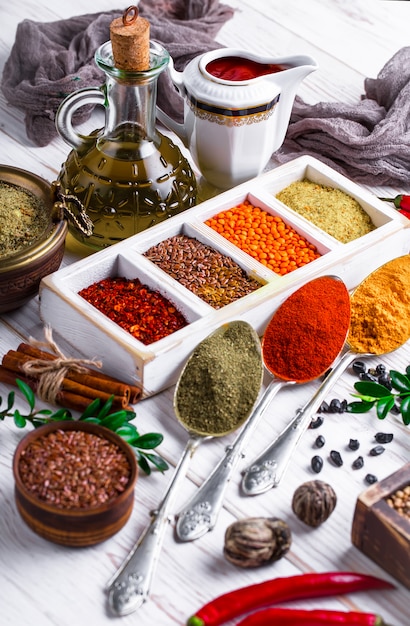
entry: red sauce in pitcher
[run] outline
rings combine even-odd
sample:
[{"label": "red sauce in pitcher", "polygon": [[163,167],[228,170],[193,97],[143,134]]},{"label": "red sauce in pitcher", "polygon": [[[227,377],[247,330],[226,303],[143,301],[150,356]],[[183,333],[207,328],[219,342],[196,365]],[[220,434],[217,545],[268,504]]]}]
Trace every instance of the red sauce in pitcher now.
[{"label": "red sauce in pitcher", "polygon": [[275,73],[289,69],[289,66],[278,64],[270,64],[260,63],[252,60],[239,57],[229,56],[211,60],[206,66],[206,70],[212,75],[223,80],[236,81],[244,81],[265,75]]}]

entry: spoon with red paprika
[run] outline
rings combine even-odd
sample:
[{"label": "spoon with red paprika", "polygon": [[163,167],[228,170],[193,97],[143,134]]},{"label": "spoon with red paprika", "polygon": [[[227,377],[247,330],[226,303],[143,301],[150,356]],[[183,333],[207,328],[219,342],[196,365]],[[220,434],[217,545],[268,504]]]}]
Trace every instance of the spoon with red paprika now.
[{"label": "spoon with red paprika", "polygon": [[[400,347],[410,338],[410,300],[406,287],[409,283],[410,267],[410,255],[405,255],[385,263],[370,274],[358,285],[350,297],[351,313],[346,345],[347,350],[341,357],[310,400],[299,410],[291,421],[272,443],[244,471],[241,485],[244,495],[256,495],[261,494],[278,485],[287,467],[289,461],[300,439],[310,422],[313,414],[317,411],[331,389],[350,364],[357,358],[358,354],[362,357],[372,357],[390,352]],[[378,328],[386,327],[386,310],[396,321],[396,325],[384,332],[384,336],[377,332]],[[274,342],[273,325],[269,330]]]},{"label": "spoon with red paprika", "polygon": [[291,294],[276,311],[267,326],[262,341],[262,353],[265,369],[274,376],[249,418],[232,445],[228,446],[225,454],[208,478],[179,513],[175,530],[178,538],[184,541],[196,540],[213,528],[223,503],[224,493],[239,460],[244,457],[243,449],[275,395],[285,385],[306,383],[318,378],[330,367],[344,346],[350,322],[350,302],[348,290],[341,280],[334,276],[323,276],[310,281]]}]

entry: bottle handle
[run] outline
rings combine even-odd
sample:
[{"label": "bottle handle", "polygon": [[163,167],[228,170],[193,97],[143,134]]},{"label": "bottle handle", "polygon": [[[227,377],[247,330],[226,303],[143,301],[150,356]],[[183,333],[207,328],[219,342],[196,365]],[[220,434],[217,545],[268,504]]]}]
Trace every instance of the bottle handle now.
[{"label": "bottle handle", "polygon": [[103,91],[99,88],[84,88],[73,93],[66,97],[59,107],[56,114],[56,126],[59,133],[62,138],[75,149],[83,148],[87,144],[95,143],[96,138],[96,134],[90,135],[84,135],[77,132],[74,127],[72,120],[73,116],[78,109],[87,105],[101,105],[105,107],[106,103],[106,99]]}]

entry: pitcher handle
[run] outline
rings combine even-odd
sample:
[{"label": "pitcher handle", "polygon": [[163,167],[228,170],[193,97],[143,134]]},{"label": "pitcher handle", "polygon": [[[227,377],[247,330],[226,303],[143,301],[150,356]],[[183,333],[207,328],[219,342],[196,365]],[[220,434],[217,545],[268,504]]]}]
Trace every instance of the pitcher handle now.
[{"label": "pitcher handle", "polygon": [[74,127],[72,121],[73,116],[78,109],[87,105],[101,105],[105,107],[106,103],[106,99],[103,89],[99,88],[84,88],[73,93],[66,97],[58,108],[56,115],[56,127],[61,137],[70,145],[76,149],[83,148],[87,144],[95,143],[96,135],[84,135],[77,132]]},{"label": "pitcher handle", "polygon": [[[156,110],[156,117],[163,125],[176,134],[182,141],[185,147],[189,148],[189,140],[184,125],[175,121],[161,109],[157,105]],[[183,77],[183,73],[176,70],[173,63],[172,57],[171,57],[167,68],[167,72],[174,86],[183,99],[185,97],[186,93]]]}]

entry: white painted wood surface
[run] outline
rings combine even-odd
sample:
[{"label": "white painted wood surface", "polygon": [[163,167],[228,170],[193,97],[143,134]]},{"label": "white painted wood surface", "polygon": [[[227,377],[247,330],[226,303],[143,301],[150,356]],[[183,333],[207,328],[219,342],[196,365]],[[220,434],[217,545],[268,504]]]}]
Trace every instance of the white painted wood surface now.
[{"label": "white painted wood surface", "polygon": [[[161,626],[183,625],[190,614],[219,593],[273,577],[309,571],[355,570],[392,578],[350,544],[350,532],[356,496],[365,488],[364,475],[370,471],[382,479],[401,467],[410,457],[409,429],[404,427],[399,419],[389,416],[384,424],[372,413],[359,416],[344,414],[327,417],[320,432],[327,438],[325,452],[338,448],[345,457],[344,467],[336,468],[326,460],[320,478],[333,485],[338,495],[337,508],[329,520],[316,531],[303,526],[291,512],[291,497],[298,484],[315,477],[309,468],[316,431],[307,431],[281,484],[273,491],[251,499],[240,496],[238,473],[227,490],[226,503],[214,531],[194,543],[177,544],[170,525],[149,601],[135,614],[119,619],[124,625]],[[31,532],[20,519],[14,503],[11,466],[13,450],[25,432],[17,430],[8,419],[0,427],[0,622],[8,626],[26,626],[29,622],[41,626],[107,626],[114,621],[106,612],[104,587],[150,519],[149,512],[157,506],[170,479],[170,473],[141,476],[137,485],[135,509],[125,528],[113,538],[95,548],[67,549],[44,541]],[[311,103],[323,100],[358,102],[366,75],[372,78],[398,49],[408,44],[410,4],[405,1],[353,0],[225,0],[237,9],[234,17],[219,31],[218,42],[276,56],[303,52],[315,56],[321,68],[302,84],[298,94]],[[284,559],[266,568],[242,571],[226,562],[222,555],[224,532],[230,522],[249,515],[281,517],[289,523],[293,536],[292,548]],[[25,135],[22,112],[6,104],[0,95],[0,163],[22,167],[53,181],[69,150],[60,139],[43,148],[33,147]],[[18,23],[25,18],[48,21],[116,7],[112,0],[72,0],[64,4],[42,0],[13,3],[0,0],[0,71],[9,54]],[[165,436],[160,452],[174,466],[188,438],[174,417],[172,407],[173,388],[136,405],[136,423],[141,432],[158,431]],[[348,597],[297,603],[307,608],[324,607],[376,611],[394,626],[409,626],[409,591],[398,583],[395,592],[356,594]],[[248,450],[244,465],[260,452],[313,393],[315,384],[280,391]],[[22,309],[0,317],[0,355],[32,336],[43,339],[36,298]],[[185,486],[177,501],[177,510],[217,463],[230,438],[208,442],[195,454]],[[379,429],[396,435],[382,457],[368,457],[366,453],[374,444],[374,435]],[[345,451],[350,436],[360,439],[367,466],[361,472],[350,469],[355,454]],[[409,345],[382,359],[386,366],[402,371],[410,362]],[[330,397],[349,398],[355,378],[347,372],[336,386]],[[80,258],[83,253],[69,238],[64,265]],[[408,189],[377,189],[384,195],[410,191],[410,180]],[[0,384],[0,394],[4,399],[10,389]]]}]

